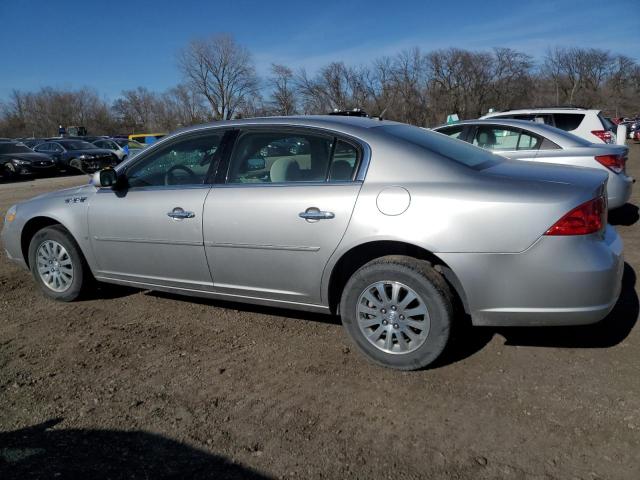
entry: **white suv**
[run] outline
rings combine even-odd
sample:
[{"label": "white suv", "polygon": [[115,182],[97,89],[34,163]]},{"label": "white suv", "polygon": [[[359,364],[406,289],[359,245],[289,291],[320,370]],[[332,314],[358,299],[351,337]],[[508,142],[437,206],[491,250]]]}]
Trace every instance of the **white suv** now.
[{"label": "white suv", "polygon": [[538,108],[514,110],[490,113],[482,117],[482,119],[493,118],[527,120],[548,124],[576,135],[593,143],[605,143],[612,144],[616,142],[615,126],[601,114],[599,110],[577,108],[562,107],[558,108]]}]

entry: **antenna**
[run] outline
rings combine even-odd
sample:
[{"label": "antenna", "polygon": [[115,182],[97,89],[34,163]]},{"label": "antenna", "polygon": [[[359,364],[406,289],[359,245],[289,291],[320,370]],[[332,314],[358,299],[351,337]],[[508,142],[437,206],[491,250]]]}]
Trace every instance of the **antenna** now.
[{"label": "antenna", "polygon": [[378,116],[379,121],[383,121],[384,120],[384,116],[386,113],[388,109],[388,107],[385,107],[381,113]]}]

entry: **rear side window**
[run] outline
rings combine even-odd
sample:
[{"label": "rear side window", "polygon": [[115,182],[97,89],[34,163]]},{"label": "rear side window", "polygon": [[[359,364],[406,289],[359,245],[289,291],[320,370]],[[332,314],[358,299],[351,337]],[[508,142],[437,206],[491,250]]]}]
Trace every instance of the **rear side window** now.
[{"label": "rear side window", "polygon": [[519,131],[517,130],[505,127],[489,126],[479,126],[476,130],[472,143],[479,147],[491,150],[498,150],[511,151],[517,149],[519,135]]},{"label": "rear side window", "polygon": [[541,143],[541,139],[537,136],[523,132],[519,135],[517,150],[535,150],[539,149]]},{"label": "rear side window", "polygon": [[289,183],[325,181],[330,164],[333,138],[329,136],[303,133],[299,134],[288,131],[251,131],[241,134],[236,143],[231,160],[230,170],[227,183]]},{"label": "rear side window", "polygon": [[555,126],[560,129],[567,131],[571,131],[576,129],[581,123],[585,116],[584,114],[568,113],[558,113],[554,114]]},{"label": "rear side window", "polygon": [[500,163],[502,160],[494,154],[484,151],[465,142],[459,141],[440,134],[416,127],[407,125],[400,124],[377,127],[389,135],[398,139],[404,141],[428,151],[445,157],[455,162],[477,170],[489,167]]},{"label": "rear side window", "polygon": [[330,169],[329,174],[329,182],[347,182],[353,180],[359,161],[359,153],[356,147],[342,140],[338,140],[336,143]]}]

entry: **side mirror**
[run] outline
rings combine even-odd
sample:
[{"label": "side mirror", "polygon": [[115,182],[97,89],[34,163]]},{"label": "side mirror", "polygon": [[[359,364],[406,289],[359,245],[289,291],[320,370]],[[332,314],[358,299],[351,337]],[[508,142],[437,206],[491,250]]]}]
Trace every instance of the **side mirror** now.
[{"label": "side mirror", "polygon": [[105,187],[115,187],[118,181],[118,177],[117,173],[114,169],[108,168],[109,169],[104,169],[94,173],[92,177],[92,184],[98,188]]}]

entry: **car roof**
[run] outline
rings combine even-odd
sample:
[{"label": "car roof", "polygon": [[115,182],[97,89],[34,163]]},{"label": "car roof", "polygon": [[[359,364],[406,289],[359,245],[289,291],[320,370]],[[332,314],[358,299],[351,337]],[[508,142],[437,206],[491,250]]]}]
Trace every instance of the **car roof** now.
[{"label": "car roof", "polygon": [[190,127],[180,130],[182,132],[207,128],[230,126],[273,125],[282,125],[303,126],[340,129],[347,128],[367,129],[380,126],[386,124],[396,124],[397,122],[354,116],[324,115],[300,115],[296,116],[283,116],[261,117],[221,121],[208,123]]},{"label": "car roof", "polygon": [[218,121],[182,128],[167,135],[153,145],[162,144],[183,133],[202,131],[214,128],[262,126],[279,126],[306,127],[332,130],[347,135],[359,136],[371,132],[373,128],[388,125],[403,125],[398,122],[368,118],[351,116],[308,115],[284,116],[263,117]]},{"label": "car roof", "polygon": [[483,119],[465,120],[452,124],[448,124],[433,128],[437,131],[443,128],[458,125],[497,125],[509,127],[520,128],[545,137],[563,147],[580,147],[592,144],[591,143],[566,131],[559,129],[550,125],[527,120],[504,119],[498,118],[487,118]]},{"label": "car roof", "polygon": [[544,113],[578,113],[593,112],[597,114],[601,111],[597,109],[590,109],[575,107],[545,107],[541,108],[531,108],[508,110],[496,112],[491,112],[486,114],[485,116],[491,116],[505,114],[511,114]]}]

